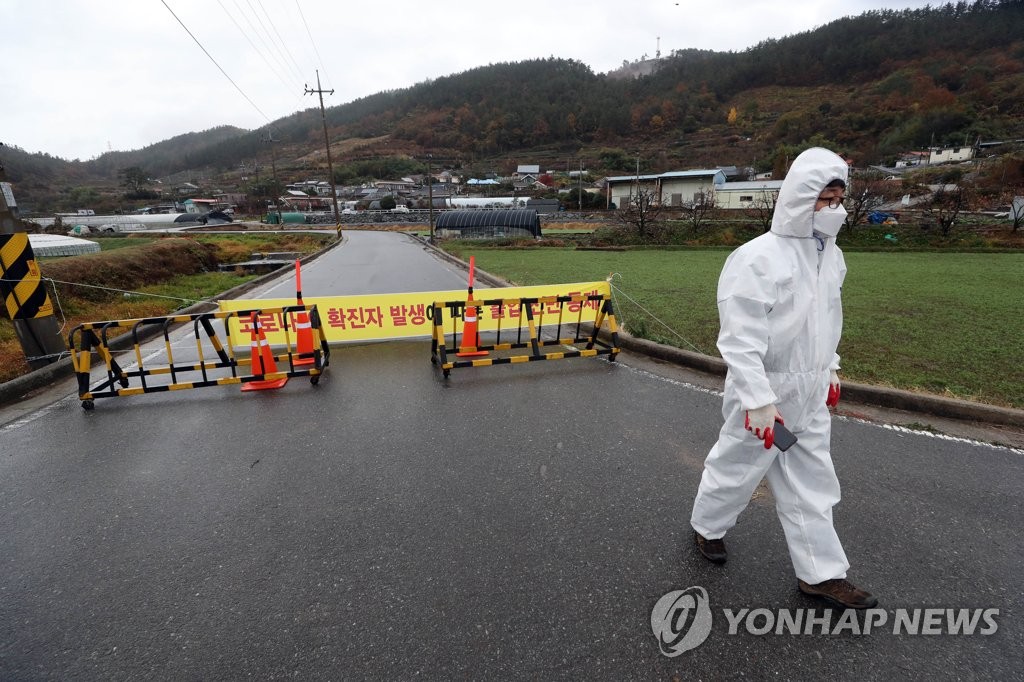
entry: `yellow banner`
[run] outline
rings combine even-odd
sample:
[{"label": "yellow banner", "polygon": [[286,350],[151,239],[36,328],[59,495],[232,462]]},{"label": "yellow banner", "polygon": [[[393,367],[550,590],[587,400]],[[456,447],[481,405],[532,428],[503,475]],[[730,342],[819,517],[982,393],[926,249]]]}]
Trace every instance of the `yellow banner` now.
[{"label": "yellow banner", "polygon": [[[465,301],[468,293],[464,290],[329,297],[305,297],[303,303],[316,304],[328,343],[338,343],[424,337],[431,337],[433,321],[427,318],[427,312],[434,302]],[[474,300],[535,298],[576,295],[610,295],[610,285],[605,281],[474,290]],[[519,326],[519,306],[481,306],[478,321],[480,331],[495,330],[500,325],[503,330]],[[234,311],[295,305],[295,299],[271,299],[219,300],[220,311]],[[282,313],[260,315],[260,324],[268,341],[274,345],[283,345],[285,341]],[[584,322],[593,321],[600,306],[600,301],[579,304],[571,303],[564,305],[563,318],[564,323],[576,322],[582,305]],[[230,323],[230,341],[233,347],[248,345],[251,329],[249,319],[232,319]],[[534,307],[535,322],[544,313],[545,322],[553,322],[559,311],[557,305]],[[289,321],[291,344],[295,344],[294,323]]]}]

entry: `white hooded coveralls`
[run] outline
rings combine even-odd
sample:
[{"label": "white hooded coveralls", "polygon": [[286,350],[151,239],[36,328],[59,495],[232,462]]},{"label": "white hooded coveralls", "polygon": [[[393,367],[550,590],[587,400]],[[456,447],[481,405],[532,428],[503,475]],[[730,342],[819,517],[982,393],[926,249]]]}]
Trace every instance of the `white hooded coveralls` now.
[{"label": "white hooded coveralls", "polygon": [[[721,538],[734,525],[763,477],[770,484],[797,577],[810,584],[845,577],[849,564],[833,526],[831,509],[840,499],[840,489],[830,455],[831,418],[826,401],[831,370],[839,370],[838,346],[842,327],[841,287],[846,273],[844,257],[832,238],[825,238],[823,246],[812,230],[815,202],[828,183],[836,179],[847,180],[848,166],[837,154],[815,147],[797,156],[778,194],[771,230],[736,249],[726,261],[717,287],[721,329],[717,345],[728,367],[723,404],[724,423],[717,441],[708,455],[691,518],[691,526],[707,539]],[[775,403],[787,426],[799,439],[787,452],[764,448],[764,443],[744,428],[746,411]]]}]

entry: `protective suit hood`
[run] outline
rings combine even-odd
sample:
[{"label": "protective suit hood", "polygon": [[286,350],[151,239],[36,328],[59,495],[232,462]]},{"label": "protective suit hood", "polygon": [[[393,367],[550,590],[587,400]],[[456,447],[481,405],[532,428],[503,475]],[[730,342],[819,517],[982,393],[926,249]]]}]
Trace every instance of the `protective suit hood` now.
[{"label": "protective suit hood", "polygon": [[847,183],[849,170],[848,165],[841,157],[829,150],[822,148],[810,148],[799,155],[794,161],[784,181],[779,193],[774,211],[771,232],[782,236],[808,238],[812,237],[812,219],[817,198],[827,185],[833,180],[840,179]]}]

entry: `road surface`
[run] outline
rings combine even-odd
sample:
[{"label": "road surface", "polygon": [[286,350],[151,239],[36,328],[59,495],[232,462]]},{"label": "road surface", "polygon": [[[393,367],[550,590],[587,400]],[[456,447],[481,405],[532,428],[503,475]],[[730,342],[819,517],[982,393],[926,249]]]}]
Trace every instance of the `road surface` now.
[{"label": "road surface", "polygon": [[[769,490],[760,490],[729,538],[730,560],[720,567],[694,556],[687,520],[705,456],[720,426],[720,396],[675,369],[628,356],[455,370],[446,382],[430,363],[428,341],[338,347],[319,386],[295,379],[280,391],[244,395],[232,386],[100,401],[86,413],[66,381],[30,407],[0,413],[0,680],[42,679],[531,679],[908,678],[1019,679],[1023,664],[1020,522],[1024,452],[837,419],[833,453],[844,493],[835,521],[853,565],[850,577],[878,595],[889,623],[867,635],[846,629],[833,634],[837,613],[810,635],[754,634],[742,623],[732,635],[724,609],[768,609],[750,624],[755,633],[776,612],[820,606],[798,593]],[[305,296],[461,288],[465,275],[401,234],[348,232],[345,243],[303,268]],[[663,594],[697,585],[707,590],[714,623],[706,642],[676,657],[664,656],[652,632],[651,611]],[[998,609],[994,635],[893,635],[897,609]],[[289,295],[289,280],[261,292],[268,297]]]}]

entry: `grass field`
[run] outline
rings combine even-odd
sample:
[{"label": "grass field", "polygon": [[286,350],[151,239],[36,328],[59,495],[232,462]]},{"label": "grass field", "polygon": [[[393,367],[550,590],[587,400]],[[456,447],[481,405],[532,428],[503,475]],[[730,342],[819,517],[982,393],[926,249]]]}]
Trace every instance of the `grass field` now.
[{"label": "grass field", "polygon": [[[846,252],[849,272],[844,287],[845,333],[839,349],[846,379],[985,402],[1024,409],[1024,316],[1019,298],[1024,284],[1024,253],[892,253]],[[632,333],[657,341],[718,356],[715,344],[719,327],[715,297],[718,275],[730,250],[721,249],[673,251],[637,250],[622,252],[579,251],[570,249],[488,249],[456,244],[450,250],[465,258],[474,254],[478,267],[521,285],[600,280],[614,273],[616,314]]]}]

